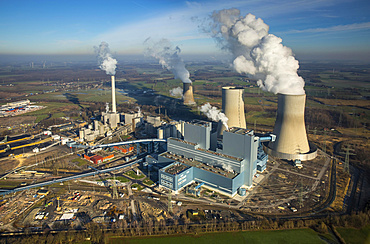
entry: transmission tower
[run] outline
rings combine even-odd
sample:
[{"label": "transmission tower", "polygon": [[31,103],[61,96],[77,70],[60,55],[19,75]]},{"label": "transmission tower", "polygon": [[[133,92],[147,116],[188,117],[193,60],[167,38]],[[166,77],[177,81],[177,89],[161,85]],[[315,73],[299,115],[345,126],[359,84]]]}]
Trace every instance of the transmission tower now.
[{"label": "transmission tower", "polygon": [[338,121],[338,127],[341,127],[342,119],[342,115],[343,111],[340,111],[340,113]]},{"label": "transmission tower", "polygon": [[173,212],[172,201],[172,190],[169,190],[168,199],[168,212],[171,213]]},{"label": "transmission tower", "polygon": [[326,131],[324,128],[324,139],[323,152],[326,153]]},{"label": "transmission tower", "polygon": [[302,180],[300,184],[299,199],[299,203],[301,209],[303,206],[303,187]]},{"label": "transmission tower", "polygon": [[347,144],[344,149],[346,151],[345,160],[343,171],[349,173],[349,159],[351,154],[351,156],[356,155],[350,151],[354,151],[354,149],[349,146],[351,145]]},{"label": "transmission tower", "polygon": [[117,191],[116,180],[115,175],[114,173],[113,184],[113,194],[112,195],[113,199],[118,199],[118,195]]}]

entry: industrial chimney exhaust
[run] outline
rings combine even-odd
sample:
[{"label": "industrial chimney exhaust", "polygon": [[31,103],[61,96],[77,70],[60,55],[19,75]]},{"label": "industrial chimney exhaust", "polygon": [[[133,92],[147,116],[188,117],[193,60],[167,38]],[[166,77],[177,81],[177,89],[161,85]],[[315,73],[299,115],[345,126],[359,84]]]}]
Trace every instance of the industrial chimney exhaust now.
[{"label": "industrial chimney exhaust", "polygon": [[293,160],[297,159],[304,161],[314,159],[317,155],[317,150],[315,145],[308,143],[304,119],[304,114],[306,95],[294,95],[278,94],[278,104],[277,115],[273,133],[276,137],[275,142],[269,142],[265,149],[269,155],[282,159]]},{"label": "industrial chimney exhaust", "polygon": [[186,105],[192,105],[196,104],[194,100],[193,93],[193,88],[191,84],[192,83],[183,83],[183,103]]}]

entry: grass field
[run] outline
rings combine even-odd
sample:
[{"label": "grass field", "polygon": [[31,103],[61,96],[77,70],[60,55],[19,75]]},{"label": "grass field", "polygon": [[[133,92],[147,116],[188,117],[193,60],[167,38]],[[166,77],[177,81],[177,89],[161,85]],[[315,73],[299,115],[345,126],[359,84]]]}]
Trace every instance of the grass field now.
[{"label": "grass field", "polygon": [[368,226],[361,229],[347,228],[342,228],[338,227],[337,230],[343,239],[349,244],[361,244],[370,243],[370,226]]},{"label": "grass field", "polygon": [[129,171],[124,174],[132,178],[136,179],[140,179],[144,177],[145,176],[141,174],[137,175],[134,171]]},{"label": "grass field", "polygon": [[153,185],[155,183],[153,181],[147,178],[143,180],[143,183],[149,186]]},{"label": "grass field", "polygon": [[76,165],[81,166],[86,165],[89,163],[87,161],[81,158],[77,158],[71,161],[73,162],[77,162],[78,164]]},{"label": "grass field", "polygon": [[115,177],[117,181],[118,180],[123,183],[127,182],[131,181],[130,180],[124,177],[120,176],[117,176]]},{"label": "grass field", "polygon": [[320,243],[324,243],[316,232],[311,229],[299,229],[295,230],[288,230],[266,231],[252,231],[220,233],[204,234],[193,236],[195,235],[187,235],[164,237],[138,238],[127,238],[117,237],[109,239],[109,243],[121,243],[138,244],[170,244],[174,243],[179,244],[206,244],[210,243],[214,244],[237,243],[283,243],[281,244],[290,243],[311,244]]}]

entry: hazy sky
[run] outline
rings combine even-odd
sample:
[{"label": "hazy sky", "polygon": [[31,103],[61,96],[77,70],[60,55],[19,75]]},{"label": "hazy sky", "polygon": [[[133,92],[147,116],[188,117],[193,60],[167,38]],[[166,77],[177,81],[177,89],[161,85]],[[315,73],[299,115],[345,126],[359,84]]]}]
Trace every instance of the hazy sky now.
[{"label": "hazy sky", "polygon": [[123,0],[112,1],[76,0],[47,0],[43,1],[35,0],[0,0],[0,54],[93,54],[93,45],[98,45],[102,41],[108,42],[113,53],[118,54],[141,54],[143,50],[143,41],[150,36],[155,39],[166,38],[180,46],[183,54],[198,54],[213,55],[220,52],[214,41],[198,27],[200,21],[208,16],[215,10],[220,10],[226,8],[240,8],[242,16],[251,13],[263,19],[270,27],[270,33],[283,38],[283,44],[291,48],[296,55],[305,55],[319,58],[332,57],[356,59],[370,59],[370,0],[281,0],[277,1],[267,0],[220,0],[199,1],[153,0],[137,0],[133,1]]}]

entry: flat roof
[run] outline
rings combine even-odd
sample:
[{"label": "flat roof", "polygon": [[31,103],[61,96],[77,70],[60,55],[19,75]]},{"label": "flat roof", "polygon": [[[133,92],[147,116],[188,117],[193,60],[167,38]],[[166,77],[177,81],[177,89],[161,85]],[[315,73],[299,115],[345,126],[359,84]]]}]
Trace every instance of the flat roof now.
[{"label": "flat roof", "polygon": [[89,159],[94,160],[99,160],[103,159],[103,157],[99,155],[94,155],[96,156],[93,156]]},{"label": "flat roof", "polygon": [[164,169],[165,172],[170,174],[175,175],[179,174],[185,170],[190,168],[189,166],[178,162],[176,162],[168,166]]},{"label": "flat roof", "polygon": [[200,120],[193,120],[188,124],[191,124],[201,126],[208,127],[211,122]]},{"label": "flat roof", "polygon": [[235,173],[223,170],[223,169],[217,166],[208,165],[205,163],[192,159],[177,155],[173,153],[166,152],[160,155],[170,159],[177,160],[175,161],[188,165],[186,166],[191,166],[204,170],[232,179],[239,174]]},{"label": "flat roof", "polygon": [[243,135],[251,133],[253,130],[250,129],[246,129],[237,127],[233,127],[229,129],[228,132],[235,133],[235,134],[239,134]]},{"label": "flat roof", "polygon": [[234,160],[239,161],[239,162],[243,160],[244,159],[228,155],[221,153],[215,152],[213,151],[200,148],[198,148],[195,150],[203,151],[207,153],[213,154],[219,156],[230,159]]},{"label": "flat roof", "polygon": [[167,138],[169,139],[181,142],[187,144],[195,146],[198,144],[190,142],[176,138],[172,137],[169,137],[171,138]]}]

